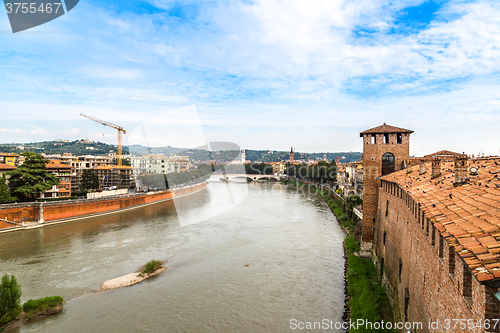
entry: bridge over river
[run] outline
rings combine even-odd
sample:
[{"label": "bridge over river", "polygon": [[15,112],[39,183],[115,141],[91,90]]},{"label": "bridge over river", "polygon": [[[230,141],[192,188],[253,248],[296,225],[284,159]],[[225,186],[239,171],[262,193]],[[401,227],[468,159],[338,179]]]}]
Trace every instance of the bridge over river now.
[{"label": "bridge over river", "polygon": [[236,179],[242,179],[244,178],[249,179],[253,181],[262,180],[274,180],[279,181],[281,176],[275,175],[251,174],[224,174],[220,173],[222,174],[214,174],[214,176],[224,180],[229,181]]}]

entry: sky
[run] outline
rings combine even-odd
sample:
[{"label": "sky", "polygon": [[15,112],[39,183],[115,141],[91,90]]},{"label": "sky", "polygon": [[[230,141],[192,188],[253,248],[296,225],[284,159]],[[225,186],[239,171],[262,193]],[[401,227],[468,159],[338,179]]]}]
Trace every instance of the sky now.
[{"label": "sky", "polygon": [[116,144],[116,131],[81,117],[82,112],[127,128],[125,142],[129,144],[148,142],[151,146],[197,147],[211,141],[231,142],[247,149],[295,150],[305,152],[363,151],[359,132],[385,123],[415,131],[410,140],[410,155],[420,156],[444,149],[471,154],[499,155],[500,95],[500,3],[496,1],[270,0],[193,1],[149,0],[81,0],[74,9],[57,19],[26,31],[13,34],[5,11],[0,10],[0,142],[30,142],[55,139],[91,139]]}]

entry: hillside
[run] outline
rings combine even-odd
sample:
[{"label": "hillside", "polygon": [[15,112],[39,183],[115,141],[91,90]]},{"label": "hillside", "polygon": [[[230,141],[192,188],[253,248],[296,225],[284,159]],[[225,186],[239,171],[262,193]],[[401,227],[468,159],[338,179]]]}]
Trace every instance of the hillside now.
[{"label": "hillside", "polygon": [[[70,141],[56,140],[49,141],[26,143],[22,143],[0,144],[0,152],[7,152],[20,154],[27,151],[31,151],[48,154],[57,154],[70,153],[74,155],[106,155],[111,151],[116,152],[116,146],[100,142],[93,142],[86,140]],[[215,151],[209,151],[197,149],[191,149],[171,147],[147,147],[140,145],[123,146],[123,153],[138,156],[151,154],[155,155],[162,154],[166,156],[173,154],[189,156],[192,161],[197,162],[201,162],[212,161],[221,163],[231,161],[237,158],[239,154],[239,150]],[[246,159],[252,162],[272,162],[287,161],[289,158],[289,152],[285,151],[263,150],[256,150],[246,149]],[[338,155],[342,163],[357,161],[361,159],[362,153],[358,152],[338,152],[336,153],[327,153],[326,156],[329,161],[336,159]],[[295,160],[323,159],[325,153],[306,153],[296,152],[294,156]]]}]

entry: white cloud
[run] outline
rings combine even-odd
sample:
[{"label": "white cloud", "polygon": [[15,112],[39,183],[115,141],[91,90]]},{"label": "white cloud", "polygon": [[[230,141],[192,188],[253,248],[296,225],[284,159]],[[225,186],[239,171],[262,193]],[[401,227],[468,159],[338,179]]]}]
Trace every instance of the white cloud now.
[{"label": "white cloud", "polygon": [[7,133],[22,134],[26,133],[26,131],[22,129],[12,129],[4,128],[0,128],[0,133]]},{"label": "white cloud", "polygon": [[63,133],[66,137],[74,137],[80,134],[81,133],[81,129],[77,128],[73,128],[69,130],[64,130]]},{"label": "white cloud", "polygon": [[30,135],[35,136],[41,137],[42,136],[48,136],[50,134],[47,130],[40,128],[36,128],[38,129],[34,129],[29,132]]}]

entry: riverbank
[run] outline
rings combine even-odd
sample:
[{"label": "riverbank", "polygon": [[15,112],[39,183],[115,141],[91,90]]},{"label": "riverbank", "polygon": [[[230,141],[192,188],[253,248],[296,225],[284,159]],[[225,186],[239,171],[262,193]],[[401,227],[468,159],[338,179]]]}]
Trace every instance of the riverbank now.
[{"label": "riverbank", "polygon": [[0,205],[0,233],[39,228],[48,225],[62,223],[93,217],[121,212],[175,199],[197,193],[206,189],[208,185],[206,181],[201,183],[165,191],[153,192],[145,194],[135,194],[109,198],[88,199],[42,203],[30,203],[8,204]]},{"label": "riverbank", "polygon": [[116,289],[131,286],[139,283],[151,277],[158,275],[167,270],[168,269],[162,266],[168,261],[158,261],[158,268],[154,269],[148,273],[146,270],[149,263],[145,265],[140,268],[136,272],[132,273],[106,281],[101,285],[100,289],[101,291]]},{"label": "riverbank", "polygon": [[[377,271],[371,258],[364,258],[359,256],[361,248],[360,243],[354,237],[354,231],[357,223],[347,216],[340,205],[336,203],[331,192],[326,191],[318,186],[309,184],[296,180],[284,181],[285,184],[295,186],[307,186],[309,190],[322,195],[339,222],[349,236],[344,239],[344,250],[346,262],[345,268],[346,304],[343,320],[355,322],[360,319],[374,323],[383,321],[385,322],[394,320],[393,313],[384,288],[380,285]],[[346,332],[373,332],[371,330],[358,327],[356,329],[348,330]],[[377,332],[395,332],[392,330],[377,330]]]},{"label": "riverbank", "polygon": [[0,325],[0,332],[6,332],[20,326],[24,323],[38,319],[46,316],[58,314],[58,313],[62,312],[65,304],[64,298],[57,296],[52,297],[47,297],[40,299],[34,300],[30,300],[23,304],[21,314],[14,319],[4,325],[5,326]]}]

